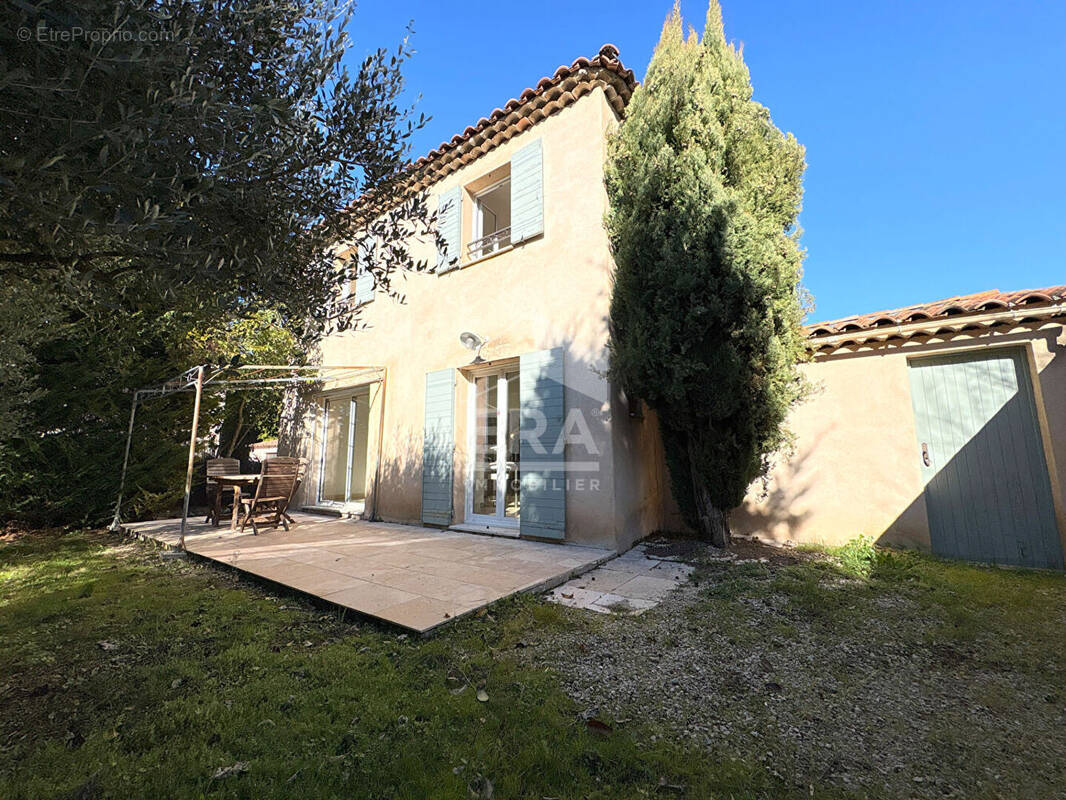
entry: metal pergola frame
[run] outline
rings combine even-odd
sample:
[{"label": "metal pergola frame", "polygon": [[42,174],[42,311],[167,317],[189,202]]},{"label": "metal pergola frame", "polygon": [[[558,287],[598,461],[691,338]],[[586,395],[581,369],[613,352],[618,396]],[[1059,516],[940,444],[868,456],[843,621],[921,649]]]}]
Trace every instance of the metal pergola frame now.
[{"label": "metal pergola frame", "polygon": [[202,364],[187,370],[178,376],[160,385],[135,389],[132,400],[124,456],[114,517],[109,529],[113,532],[121,531],[121,505],[123,500],[137,408],[143,401],[180,393],[194,393],[194,402],[189,445],[181,525],[180,546],[184,549],[194,467],[201,401],[204,391],[228,391],[276,388],[280,385],[301,385],[331,381],[359,372],[379,373],[379,380],[384,380],[385,368],[380,366],[318,365],[297,366],[289,365],[259,365],[217,366]]}]

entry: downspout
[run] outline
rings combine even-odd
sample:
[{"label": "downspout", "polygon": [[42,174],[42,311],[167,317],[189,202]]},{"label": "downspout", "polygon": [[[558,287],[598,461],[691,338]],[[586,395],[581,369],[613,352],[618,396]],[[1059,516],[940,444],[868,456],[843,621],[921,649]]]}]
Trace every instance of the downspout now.
[{"label": "downspout", "polygon": [[377,453],[373,494],[373,502],[370,520],[379,520],[378,509],[381,470],[384,445],[385,398],[386,394],[387,367],[382,367],[380,398],[379,431],[377,446]]}]

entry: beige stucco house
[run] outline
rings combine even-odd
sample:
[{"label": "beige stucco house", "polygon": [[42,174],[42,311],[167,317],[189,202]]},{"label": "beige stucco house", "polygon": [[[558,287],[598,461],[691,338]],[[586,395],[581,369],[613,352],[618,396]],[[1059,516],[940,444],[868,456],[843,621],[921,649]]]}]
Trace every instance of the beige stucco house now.
[{"label": "beige stucco house", "polygon": [[[366,367],[326,383],[296,411],[294,447],[310,464],[297,502],[305,508],[503,535],[623,548],[654,531],[682,527],[671,498],[654,415],[629,402],[607,381],[608,312],[613,266],[603,222],[607,204],[603,178],[607,138],[616,127],[637,83],[608,44],[595,56],[561,68],[417,162],[423,188],[438,211],[439,241],[413,241],[412,252],[437,268],[403,275],[403,303],[376,289],[367,274],[355,281],[350,295],[360,306],[360,327],[323,340],[321,363]],[[810,327],[813,359],[803,367],[817,391],[792,416],[797,448],[732,516],[734,531],[780,540],[840,543],[859,535],[976,560],[1061,567],[1066,477],[1066,287],[1026,293],[989,293]]]},{"label": "beige stucco house", "polygon": [[634,416],[606,379],[607,315],[613,265],[603,224],[606,205],[603,174],[607,140],[637,83],[609,45],[596,56],[563,67],[417,162],[432,206],[437,209],[443,253],[432,240],[412,242],[414,255],[438,266],[431,272],[405,274],[401,304],[360,278],[351,290],[361,306],[359,329],[330,336],[321,345],[321,363],[372,367],[346,380],[327,383],[303,413],[299,451],[311,464],[299,498],[302,507],[332,509],[374,518],[625,549],[636,540],[664,526],[660,498],[664,486],[653,423]]}]

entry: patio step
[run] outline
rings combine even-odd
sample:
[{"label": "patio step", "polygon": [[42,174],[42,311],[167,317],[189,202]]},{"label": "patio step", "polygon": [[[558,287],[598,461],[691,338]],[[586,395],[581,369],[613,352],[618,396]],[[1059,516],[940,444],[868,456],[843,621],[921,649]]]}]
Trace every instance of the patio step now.
[{"label": "patio step", "polygon": [[337,508],[326,506],[304,506],[299,509],[301,512],[325,517],[329,517],[341,519],[347,519],[360,520],[364,519],[363,512],[348,512]]}]

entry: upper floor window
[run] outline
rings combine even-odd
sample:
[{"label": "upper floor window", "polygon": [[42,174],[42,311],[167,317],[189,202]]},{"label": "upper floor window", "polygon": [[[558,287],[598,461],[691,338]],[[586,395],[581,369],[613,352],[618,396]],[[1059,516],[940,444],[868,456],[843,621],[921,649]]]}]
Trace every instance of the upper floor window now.
[{"label": "upper floor window", "polygon": [[444,189],[437,196],[437,224],[438,230],[437,273],[441,274],[542,235],[544,231],[542,146],[540,138],[517,150],[509,161],[469,183]]},{"label": "upper floor window", "polygon": [[469,260],[477,259],[510,245],[511,221],[511,183],[509,175],[472,196],[474,202],[471,240],[466,249]]},{"label": "upper floor window", "polygon": [[374,261],[376,245],[374,242],[368,241],[361,244],[358,253],[358,264],[356,276],[354,283],[354,300],[356,305],[362,305],[374,299],[375,278],[370,269]]},{"label": "upper floor window", "polygon": [[[370,270],[374,256],[374,244],[369,241],[363,241],[358,247],[355,253],[349,256],[354,262],[354,276],[342,284],[338,300],[342,307],[351,309],[374,300],[375,279]],[[350,263],[347,268],[353,269]]]}]

